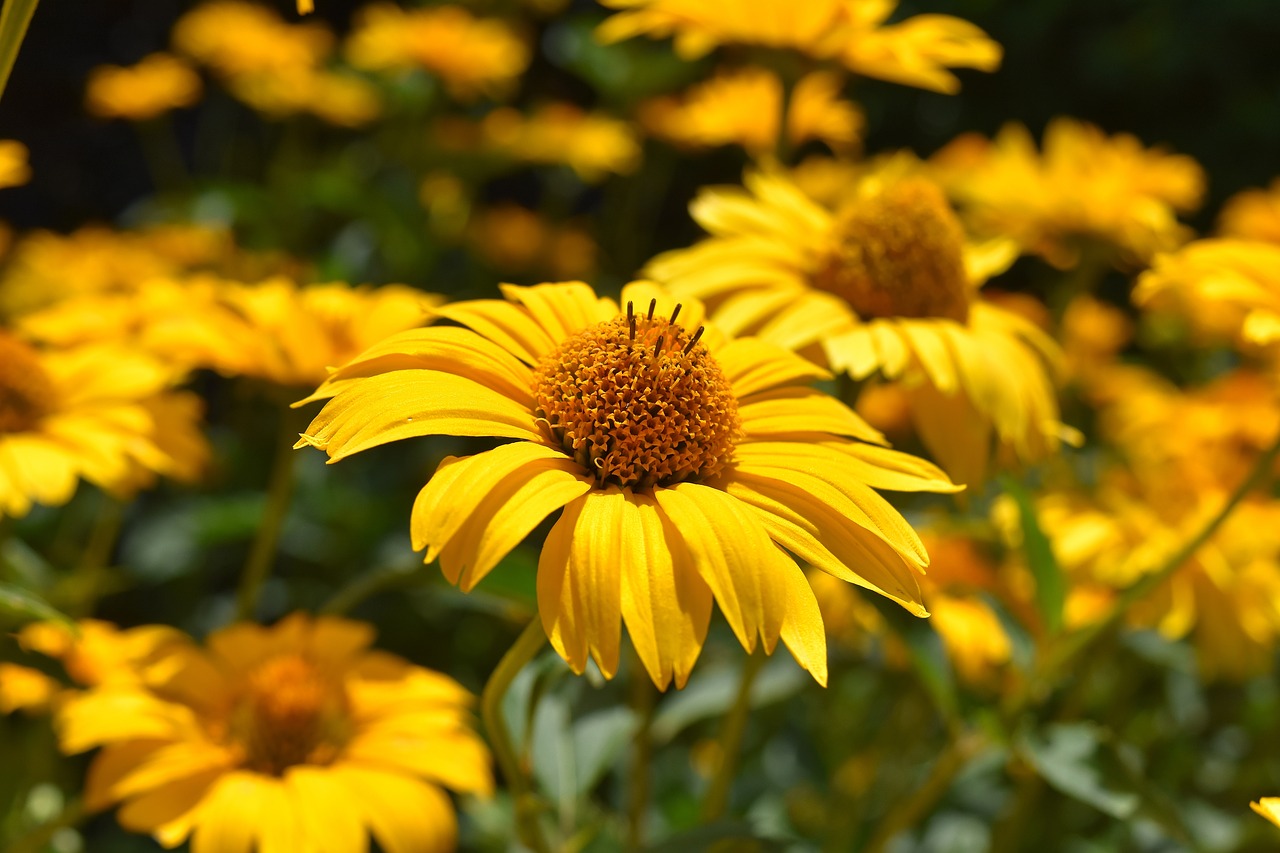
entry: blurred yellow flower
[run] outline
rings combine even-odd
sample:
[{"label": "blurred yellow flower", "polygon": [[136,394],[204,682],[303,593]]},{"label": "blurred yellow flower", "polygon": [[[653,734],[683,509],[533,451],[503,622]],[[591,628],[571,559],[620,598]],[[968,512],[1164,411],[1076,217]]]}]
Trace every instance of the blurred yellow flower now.
[{"label": "blurred yellow flower", "polygon": [[174,26],[171,37],[174,49],[217,71],[222,76],[232,78],[242,75],[279,73],[297,69],[315,67],[331,53],[335,40],[327,28],[318,23],[292,24],[285,22],[273,9],[241,0],[211,0],[184,14]]},{"label": "blurred yellow flower", "polygon": [[818,606],[803,574],[785,550],[845,580],[886,595],[921,616],[918,578],[928,559],[913,529],[874,489],[953,491],[943,474],[925,461],[878,446],[880,437],[849,409],[807,384],[826,375],[820,368],[763,341],[729,339],[704,322],[701,304],[676,301],[653,283],[634,282],[623,289],[623,308],[581,283],[502,287],[507,299],[448,304],[435,313],[463,328],[436,325],[391,337],[333,374],[314,397],[332,397],[297,444],[325,449],[332,462],[390,441],[432,434],[490,436],[517,440],[476,456],[446,459],[417,497],[411,527],[414,545],[439,561],[446,577],[468,592],[548,515],[563,509],[542,547],[537,576],[539,614],[555,649],[580,674],[592,657],[607,678],[617,671],[621,619],[655,684],[684,686],[705,639],[714,597],[743,647],[772,652],[779,638],[820,683],[826,681],[826,648]]},{"label": "blurred yellow flower", "polygon": [[[527,116],[512,108],[495,109],[483,119],[479,127],[480,144],[488,151],[518,162],[569,165],[584,181],[599,182],[609,173],[628,174],[640,165],[641,149],[631,125],[602,113],[589,113],[569,103],[554,103],[539,107]],[[466,132],[455,143],[467,145]]]},{"label": "blurred yellow flower", "polygon": [[1266,190],[1258,189],[1245,190],[1229,198],[1224,204],[1219,217],[1218,233],[1225,237],[1280,243],[1280,178],[1276,178]]},{"label": "blurred yellow flower", "polygon": [[1280,826],[1280,797],[1263,797],[1258,801],[1249,803],[1252,810],[1278,826]]},{"label": "blurred yellow flower", "polygon": [[492,96],[501,94],[511,87],[529,63],[531,53],[524,40],[502,20],[477,18],[460,6],[447,5],[413,9],[406,9],[382,1],[363,7],[357,15],[355,26],[344,47],[345,57],[356,68],[374,71],[398,71],[420,68],[439,76],[453,96],[468,99],[481,94]]},{"label": "blurred yellow flower", "polygon": [[138,683],[101,685],[65,701],[56,718],[62,749],[71,754],[102,746],[88,773],[84,804],[91,811],[122,804],[117,817],[124,829],[149,834],[168,849],[191,838],[193,851],[247,851],[364,850],[370,833],[387,851],[453,851],[457,828],[453,806],[441,787],[488,796],[492,789],[488,752],[470,727],[467,708],[473,698],[453,680],[386,653],[368,650],[374,632],[366,623],[294,614],[270,629],[242,623],[211,635],[204,649],[188,643],[176,647],[146,670]]},{"label": "blurred yellow flower", "polygon": [[[655,136],[686,147],[703,148],[737,143],[757,157],[776,151],[783,119],[783,88],[780,80],[773,72],[757,67],[720,71],[715,77],[695,86],[679,97],[662,97],[649,100],[640,106],[640,122]],[[839,152],[857,148],[865,121],[859,107],[840,98],[841,76],[827,72],[813,72],[798,81],[786,110],[786,143],[794,147],[810,140],[820,140]]]},{"label": "blurred yellow flower", "polygon": [[30,667],[0,661],[0,714],[9,714],[19,710],[31,714],[38,714],[49,710],[63,689],[58,681]]},{"label": "blurred yellow flower", "polygon": [[30,180],[31,170],[28,162],[29,152],[26,146],[20,142],[13,140],[0,140],[0,188],[4,188],[26,184]]},{"label": "blurred yellow flower", "polygon": [[1132,340],[1134,329],[1133,321],[1119,308],[1086,293],[1074,296],[1063,313],[1059,338],[1063,348],[1067,373],[1075,380],[1086,383],[1106,380],[1118,354]]},{"label": "blurred yellow flower", "polygon": [[1073,266],[1078,260],[1081,240],[1095,240],[1118,247],[1130,262],[1144,262],[1157,252],[1172,249],[1187,239],[1191,231],[1177,221],[1177,212],[1189,212],[1198,208],[1204,188],[1204,172],[1192,158],[1145,147],[1130,134],[1106,135],[1093,125],[1061,117],[1048,124],[1040,153],[1025,126],[1008,123],[992,141],[974,134],[963,134],[931,158],[935,176],[947,187],[976,233],[987,236],[1006,235],[1061,269]]},{"label": "blurred yellow flower", "polygon": [[1233,338],[1240,344],[1252,347],[1273,345],[1280,340],[1280,245],[1266,242],[1229,239],[1196,240],[1175,252],[1156,256],[1151,269],[1142,274],[1133,293],[1134,302],[1147,309],[1176,311],[1187,318],[1196,329],[1213,335]]},{"label": "blurred yellow flower", "polygon": [[597,250],[595,242],[584,229],[573,224],[559,224],[548,221],[534,212],[518,205],[506,203],[495,205],[476,214],[468,227],[469,242],[473,250],[502,272],[544,272],[559,280],[586,278],[595,271]]},{"label": "blurred yellow flower", "polygon": [[110,65],[98,66],[90,72],[86,90],[86,107],[91,114],[104,118],[120,118],[138,121],[150,119],[175,109],[190,106],[198,102],[202,93],[202,85],[198,74],[183,60],[165,53],[153,53],[132,67]]},{"label": "blurred yellow flower", "polygon": [[377,88],[360,77],[303,66],[271,73],[240,75],[229,80],[227,86],[233,95],[257,111],[273,118],[284,118],[303,112],[309,113],[330,124],[343,127],[360,127],[378,118],[382,110],[381,97]]},{"label": "blurred yellow flower", "polygon": [[68,676],[77,684],[88,687],[103,685],[138,683],[145,669],[169,649],[183,641],[184,635],[175,629],[157,625],[145,626],[123,630],[111,623],[92,619],[78,620],[75,634],[65,625],[53,622],[40,622],[27,625],[18,634],[18,642],[24,649],[42,654],[60,661]]},{"label": "blurred yellow flower", "polygon": [[600,25],[596,36],[607,43],[642,35],[658,38],[674,37],[677,54],[692,60],[723,44],[752,44],[795,49],[818,58],[837,60],[858,74],[947,93],[959,91],[959,80],[946,69],[962,67],[991,71],[1000,65],[1002,49],[975,25],[949,15],[919,15],[891,25],[884,25],[898,4],[893,0],[749,0],[601,0],[604,6],[623,10]]},{"label": "blurred yellow flower", "polygon": [[[82,478],[106,490],[126,494],[152,483],[157,475],[188,479],[197,475],[207,459],[208,449],[197,428],[202,408],[196,398],[168,390],[177,378],[174,369],[123,345],[100,345],[41,351],[0,330],[0,516],[24,516],[34,503],[57,506],[69,501]],[[187,402],[177,404],[188,417],[166,425],[183,433],[180,439],[163,435],[156,409],[174,396]]]},{"label": "blurred yellow flower", "polygon": [[745,188],[706,188],[691,205],[691,214],[713,236],[691,248],[664,253],[650,262],[645,271],[680,294],[711,301],[714,320],[733,334],[752,334],[826,363],[858,380],[877,374],[908,389],[915,427],[930,450],[957,482],[979,483],[987,470],[994,431],[1000,450],[1023,460],[1038,460],[1057,448],[1060,425],[1053,381],[1059,354],[1056,344],[1031,322],[980,297],[977,290],[990,272],[1002,270],[1013,258],[1008,243],[969,244],[939,187],[890,163],[865,175],[835,214],[814,202],[782,173],[748,173]]}]

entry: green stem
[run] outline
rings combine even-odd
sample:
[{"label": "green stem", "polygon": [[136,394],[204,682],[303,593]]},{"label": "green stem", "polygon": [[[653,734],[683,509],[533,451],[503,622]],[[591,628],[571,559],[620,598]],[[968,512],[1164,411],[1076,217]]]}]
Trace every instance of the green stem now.
[{"label": "green stem", "polygon": [[1250,492],[1259,487],[1272,470],[1280,453],[1280,435],[1260,457],[1251,472],[1227,499],[1219,510],[1204,526],[1157,569],[1143,577],[1120,594],[1104,618],[1081,629],[1065,638],[1057,653],[1050,657],[1041,678],[1035,684],[1031,683],[1014,705],[1019,710],[1036,698],[1032,694],[1042,684],[1051,683],[1056,673],[1064,671],[1111,629],[1117,627],[1133,605],[1146,597],[1167,580],[1212,538],[1233,511]]},{"label": "green stem", "polygon": [[6,0],[0,13],[0,96],[3,95],[31,19],[37,6],[38,0]]},{"label": "green stem", "polygon": [[647,671],[634,650],[631,655],[632,677],[631,704],[638,714],[639,722],[634,738],[628,814],[628,850],[638,850],[644,845],[644,821],[650,793],[650,775],[653,747],[650,729],[653,721],[656,702],[656,691]]},{"label": "green stem", "polygon": [[751,693],[752,687],[766,659],[763,649],[758,649],[746,659],[736,697],[722,724],[720,743],[720,761],[703,801],[701,811],[701,818],[704,823],[710,823],[720,818],[726,811],[733,779],[736,774],[751,706]]},{"label": "green stem", "polygon": [[374,595],[405,582],[416,574],[421,568],[421,564],[416,563],[408,566],[400,565],[379,567],[365,572],[357,576],[337,591],[320,609],[321,613],[331,615],[343,615]]},{"label": "green stem", "polygon": [[103,590],[107,576],[106,570],[123,524],[125,506],[121,501],[109,495],[105,495],[103,504],[94,522],[84,551],[75,572],[75,586],[72,592],[76,597],[75,611],[77,615],[87,615],[91,613]]},{"label": "green stem", "polygon": [[495,668],[483,690],[481,700],[481,717],[497,762],[506,780],[513,802],[518,833],[522,842],[537,853],[550,853],[550,849],[538,824],[539,807],[503,717],[502,702],[516,676],[537,654],[547,641],[540,617],[535,615]]},{"label": "green stem", "polygon": [[15,840],[5,849],[10,853],[40,853],[59,830],[77,825],[88,816],[84,810],[82,802],[78,799],[70,799],[61,812],[49,821],[33,828]]},{"label": "green stem", "polygon": [[950,787],[955,777],[980,747],[981,743],[976,735],[960,735],[950,739],[947,745],[935,761],[926,779],[909,797],[899,800],[880,822],[872,838],[864,848],[864,853],[881,853],[896,835],[917,823],[930,812]]},{"label": "green stem", "polygon": [[248,556],[237,593],[236,621],[244,621],[253,619],[260,592],[275,560],[278,543],[293,493],[295,455],[292,448],[296,435],[294,412],[285,410],[280,413],[279,433],[274,448],[275,455],[267,489],[266,501],[260,525]]}]

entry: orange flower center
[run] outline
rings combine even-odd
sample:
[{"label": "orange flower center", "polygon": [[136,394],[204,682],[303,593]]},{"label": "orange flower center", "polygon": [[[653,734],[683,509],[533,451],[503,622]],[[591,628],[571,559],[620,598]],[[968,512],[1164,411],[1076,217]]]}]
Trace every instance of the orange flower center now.
[{"label": "orange flower center", "polygon": [[873,196],[853,201],[837,215],[832,243],[815,277],[815,286],[843,298],[862,318],[889,317],[943,317],[965,323],[968,315],[968,289],[963,257],[964,233],[958,220],[939,187],[925,179],[907,179],[889,186]]},{"label": "orange flower center", "polygon": [[21,341],[0,332],[0,434],[31,431],[54,407],[55,388],[51,378],[42,366],[35,350]]},{"label": "orange flower center", "polygon": [[636,315],[629,303],[627,314],[587,329],[565,340],[537,366],[534,387],[538,417],[547,421],[554,439],[603,485],[610,483],[638,490],[712,476],[724,466],[741,432],[737,403],[726,377],[700,340],[701,327],[691,335],[677,321],[679,306],[670,318],[654,317],[651,302],[647,316]]},{"label": "orange flower center", "polygon": [[334,759],[347,738],[348,710],[345,695],[339,686],[319,672],[314,665],[298,654],[283,654],[269,659],[250,672],[243,692],[233,714],[232,729],[245,751],[247,766],[259,772],[280,776],[288,767],[301,764],[326,764]]}]

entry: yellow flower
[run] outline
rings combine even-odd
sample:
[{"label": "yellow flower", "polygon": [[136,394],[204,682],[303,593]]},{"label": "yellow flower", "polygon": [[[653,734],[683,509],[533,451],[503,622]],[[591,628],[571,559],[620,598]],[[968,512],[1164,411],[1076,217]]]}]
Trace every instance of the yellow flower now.
[{"label": "yellow flower", "polygon": [[234,96],[257,111],[273,118],[284,118],[303,112],[309,112],[327,123],[343,127],[360,127],[376,119],[382,111],[381,98],[376,87],[359,77],[302,66],[272,73],[240,75],[228,80],[228,88]]},{"label": "yellow flower", "polygon": [[0,662],[0,714],[9,714],[20,710],[30,714],[38,714],[47,711],[52,705],[63,688],[56,680],[32,668],[15,664]]},{"label": "yellow flower", "polygon": [[0,188],[4,188],[26,184],[30,180],[31,171],[28,161],[29,153],[27,147],[20,142],[12,140],[0,140]]},{"label": "yellow flower", "polygon": [[508,203],[496,205],[476,215],[469,227],[469,241],[474,251],[503,272],[526,272],[533,270],[548,272],[558,279],[572,279],[587,276],[595,270],[597,249],[595,242],[585,230],[570,224],[557,224],[546,221],[536,213],[518,205]]},{"label": "yellow flower", "polygon": [[601,180],[609,173],[627,174],[634,171],[640,164],[641,150],[633,130],[629,124],[601,113],[588,113],[567,102],[543,105],[528,116],[510,108],[496,109],[486,116],[479,128],[482,145],[490,151],[520,162],[543,164],[565,164],[574,169],[583,180],[594,182]]},{"label": "yellow flower", "polygon": [[487,796],[492,788],[487,751],[467,723],[471,696],[451,679],[386,653],[368,650],[374,631],[365,623],[295,614],[270,629],[242,623],[211,635],[205,648],[183,643],[147,669],[139,683],[97,686],[64,702],[56,719],[62,748],[71,754],[102,746],[88,773],[84,801],[90,811],[121,804],[117,819],[127,830],[149,834],[169,849],[191,838],[193,851],[269,851],[364,850],[369,832],[386,851],[452,851],[456,842],[456,816],[443,787]]},{"label": "yellow flower", "polygon": [[1144,148],[1139,140],[1128,134],[1107,136],[1095,126],[1061,117],[1047,125],[1041,154],[1024,126],[1008,123],[991,142],[974,134],[959,137],[932,157],[935,173],[961,205],[964,214],[978,234],[1008,236],[1062,269],[1077,263],[1080,239],[1096,240],[1116,246],[1132,261],[1143,262],[1156,252],[1172,249],[1187,239],[1190,230],[1178,222],[1176,213],[1195,210],[1204,191],[1204,173],[1192,158]]},{"label": "yellow flower", "polygon": [[1218,231],[1222,236],[1247,240],[1256,240],[1280,244],[1280,178],[1276,178],[1266,190],[1256,189],[1245,190],[1228,199],[1220,213]]},{"label": "yellow flower", "polygon": [[108,65],[95,67],[90,73],[86,91],[86,107],[91,114],[104,118],[120,118],[139,121],[150,119],[174,109],[191,106],[200,99],[202,88],[199,76],[185,61],[164,53],[153,53],[131,67]]},{"label": "yellow flower", "polygon": [[63,624],[48,622],[31,623],[18,632],[18,641],[23,648],[59,660],[70,678],[78,684],[90,687],[115,684],[132,684],[138,682],[145,668],[181,640],[184,636],[174,629],[156,625],[122,630],[106,621],[87,619],[76,622],[76,634]]},{"label": "yellow flower", "polygon": [[176,50],[210,67],[224,77],[233,78],[241,75],[283,73],[300,68],[314,68],[332,52],[334,40],[328,29],[318,23],[288,24],[271,8],[239,0],[211,0],[184,14],[175,25],[172,34],[172,43]]},{"label": "yellow flower", "polygon": [[[157,475],[189,479],[202,468],[209,451],[197,428],[202,408],[194,396],[168,391],[177,377],[171,368],[137,351],[118,345],[98,345],[40,351],[0,330],[0,516],[24,516],[34,503],[60,505],[69,501],[82,478],[106,490],[126,494],[151,484]],[[168,430],[181,430],[181,439],[165,435],[155,407],[175,402],[186,417],[165,424]],[[175,455],[174,448],[182,448],[184,455]]]},{"label": "yellow flower", "polygon": [[1269,346],[1280,340],[1280,245],[1266,242],[1229,239],[1205,239],[1192,242],[1176,252],[1157,256],[1150,270],[1143,273],[1133,293],[1133,300],[1143,308],[1176,310],[1192,322],[1194,328],[1214,336],[1232,337],[1247,347]]},{"label": "yellow flower", "polygon": [[[783,118],[783,84],[773,72],[755,66],[741,69],[721,72],[677,98],[667,97],[653,99],[641,105],[640,120],[653,135],[685,147],[702,148],[739,143],[756,157],[776,150]],[[811,139],[825,142],[835,150],[846,151],[858,146],[864,121],[861,111],[852,103],[840,99],[841,77],[828,72],[813,72],[797,82],[786,115],[786,143],[795,147]]]},{"label": "yellow flower", "polygon": [[976,291],[990,271],[1003,269],[1013,258],[1006,243],[967,245],[956,217],[935,185],[908,172],[903,164],[891,162],[867,175],[835,214],[811,200],[790,180],[778,173],[749,173],[745,188],[709,188],[691,204],[691,214],[712,236],[694,247],[665,253],[650,262],[645,271],[680,295],[712,301],[714,321],[732,333],[752,334],[819,360],[859,380],[877,374],[908,389],[915,426],[932,453],[958,482],[980,482],[988,466],[993,430],[1002,451],[1024,460],[1038,460],[1057,447],[1059,423],[1052,377],[1059,354],[1055,344],[1031,322],[980,297]]},{"label": "yellow flower", "polygon": [[1252,810],[1280,827],[1280,798],[1274,797],[1262,797],[1259,801],[1249,803]]},{"label": "yellow flower", "polygon": [[326,450],[332,462],[390,441],[432,434],[490,436],[516,440],[472,457],[446,459],[418,496],[412,517],[412,539],[452,582],[469,591],[548,515],[563,509],[542,547],[537,576],[539,614],[554,647],[579,674],[591,656],[607,678],[617,670],[621,619],[656,685],[684,685],[703,644],[714,597],[744,648],[773,650],[779,638],[820,683],[826,679],[825,639],[814,594],[788,551],[823,570],[887,596],[921,616],[918,576],[928,559],[913,529],[874,489],[953,491],[943,474],[922,460],[878,446],[880,436],[844,405],[806,385],[826,372],[760,340],[730,340],[703,322],[703,308],[691,300],[680,305],[652,282],[636,282],[623,289],[623,308],[579,282],[502,288],[507,299],[449,304],[436,312],[463,327],[434,326],[393,336],[336,372],[313,397],[332,397],[298,443]]},{"label": "yellow flower", "polygon": [[644,34],[658,39],[674,35],[677,54],[692,60],[723,44],[752,44],[794,49],[819,58],[836,60],[863,75],[948,93],[959,91],[959,80],[946,69],[964,67],[990,71],[999,66],[1002,53],[999,45],[972,23],[947,15],[919,15],[886,27],[885,22],[897,6],[896,0],[806,0],[802,3],[785,0],[621,0],[601,0],[605,6],[624,10],[602,24],[596,33],[602,41],[613,42]]},{"label": "yellow flower", "polygon": [[439,76],[454,97],[470,98],[480,94],[497,95],[510,88],[529,63],[530,52],[524,41],[505,23],[499,20],[477,18],[462,7],[449,5],[407,10],[389,3],[375,3],[361,9],[344,49],[348,61],[357,68],[374,71],[398,71],[421,68]]}]

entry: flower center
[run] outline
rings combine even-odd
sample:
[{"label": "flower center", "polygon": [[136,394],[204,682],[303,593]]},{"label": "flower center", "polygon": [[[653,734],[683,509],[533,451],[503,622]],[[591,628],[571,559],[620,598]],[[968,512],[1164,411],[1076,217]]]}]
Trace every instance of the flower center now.
[{"label": "flower center", "polygon": [[968,315],[968,290],[963,255],[964,236],[960,223],[940,189],[925,179],[908,179],[892,184],[873,196],[850,203],[837,215],[833,242],[816,273],[815,286],[843,298],[862,318],[889,317],[944,317],[965,323]]},{"label": "flower center", "polygon": [[36,351],[26,344],[0,331],[0,434],[31,431],[54,407],[55,386],[40,362]]},{"label": "flower center", "polygon": [[565,340],[537,366],[533,389],[539,418],[546,421],[554,439],[603,485],[610,483],[638,490],[712,476],[725,465],[741,432],[737,403],[727,379],[700,339],[701,327],[691,335],[676,321],[681,307],[677,306],[670,319],[653,316],[655,303],[651,301],[647,316],[638,316],[629,302],[627,314],[587,329]]},{"label": "flower center", "polygon": [[340,687],[325,677],[309,662],[298,654],[283,654],[269,659],[250,672],[244,690],[232,716],[232,731],[244,748],[247,766],[259,772],[280,776],[288,767],[302,764],[326,764],[333,760],[346,740],[349,727],[346,698]]}]

